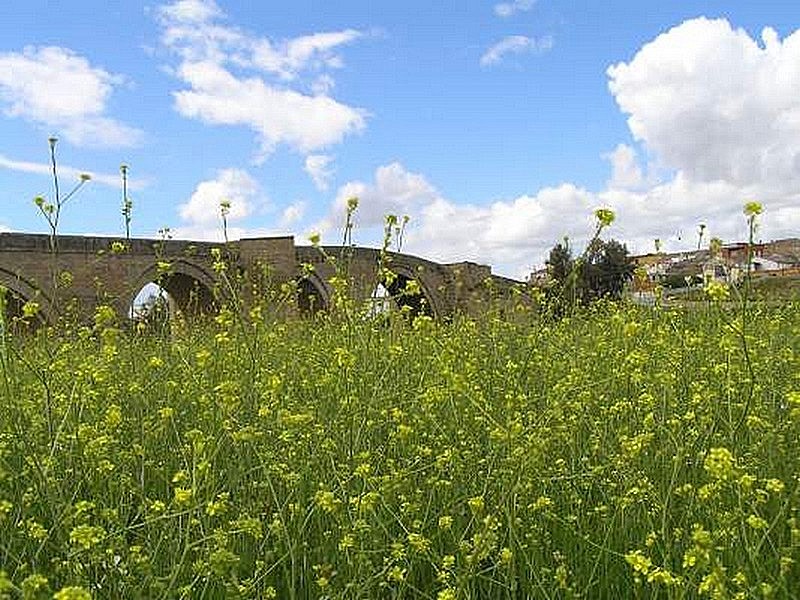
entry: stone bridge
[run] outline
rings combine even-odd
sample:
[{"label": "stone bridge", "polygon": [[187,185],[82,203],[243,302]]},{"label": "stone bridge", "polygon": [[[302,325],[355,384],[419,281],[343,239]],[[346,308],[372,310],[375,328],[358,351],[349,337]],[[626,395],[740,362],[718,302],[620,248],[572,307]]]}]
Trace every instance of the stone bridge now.
[{"label": "stone bridge", "polygon": [[[214,254],[220,251],[243,281],[253,281],[266,271],[273,284],[296,282],[297,295],[293,310],[301,313],[327,309],[333,294],[331,280],[336,271],[325,254],[347,264],[349,291],[355,299],[365,301],[374,297],[378,284],[382,284],[389,301],[408,306],[413,311],[444,319],[458,312],[477,313],[492,296],[507,296],[518,282],[491,274],[490,267],[472,263],[440,264],[410,255],[389,252],[388,268],[397,276],[387,279],[379,273],[381,251],[369,248],[296,246],[293,237],[243,239],[226,244],[177,240],[132,239],[126,243],[118,238],[71,236],[58,236],[56,253],[51,252],[49,235],[0,232],[0,285],[7,290],[6,317],[19,315],[27,301],[37,302],[41,319],[51,323],[62,307],[72,300],[81,314],[90,315],[98,304],[109,304],[123,317],[129,315],[134,299],[148,283],[157,282],[169,295],[175,308],[185,312],[212,312],[222,287],[221,278],[214,268]],[[421,293],[414,296],[402,293],[411,280]]]}]

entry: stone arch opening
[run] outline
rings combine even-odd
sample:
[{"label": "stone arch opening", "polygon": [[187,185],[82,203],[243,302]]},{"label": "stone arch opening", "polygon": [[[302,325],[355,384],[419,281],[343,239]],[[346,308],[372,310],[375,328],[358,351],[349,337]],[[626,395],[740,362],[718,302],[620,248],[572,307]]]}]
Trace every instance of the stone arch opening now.
[{"label": "stone arch opening", "polygon": [[388,314],[391,311],[396,307],[400,308],[393,300],[389,291],[380,281],[375,287],[370,297],[368,312],[371,317],[377,317]]},{"label": "stone arch opening", "polygon": [[146,282],[136,294],[128,309],[128,318],[136,324],[154,331],[168,328],[171,320],[175,317],[176,311],[175,301],[164,288],[154,282]]},{"label": "stone arch opening", "polygon": [[174,263],[167,272],[158,274],[154,268],[148,270],[139,280],[132,300],[128,308],[128,316],[134,321],[158,325],[167,323],[179,314],[190,318],[216,313],[217,303],[213,291],[214,282],[210,276],[196,266],[182,263]]},{"label": "stone arch opening", "polygon": [[324,286],[316,278],[308,277],[304,277],[299,280],[297,284],[296,300],[298,309],[301,315],[306,316],[313,316],[328,309],[328,301]]},{"label": "stone arch opening", "polygon": [[422,316],[434,316],[434,310],[424,287],[418,278],[411,276],[408,272],[396,271],[392,277],[382,279],[376,286],[371,295],[372,314],[382,314],[395,307],[402,311],[406,310],[411,317]]}]

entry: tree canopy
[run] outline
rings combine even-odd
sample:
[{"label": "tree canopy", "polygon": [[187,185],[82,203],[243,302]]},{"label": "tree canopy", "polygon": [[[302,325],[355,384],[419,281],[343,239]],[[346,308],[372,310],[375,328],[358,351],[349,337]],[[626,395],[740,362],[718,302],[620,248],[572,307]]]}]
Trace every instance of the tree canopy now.
[{"label": "tree canopy", "polygon": [[578,301],[585,304],[600,298],[620,299],[625,286],[632,278],[634,273],[634,264],[625,245],[613,239],[606,241],[594,239],[581,257],[574,258],[568,241],[566,238],[551,249],[547,262],[548,273],[551,280],[551,292],[565,301]]}]

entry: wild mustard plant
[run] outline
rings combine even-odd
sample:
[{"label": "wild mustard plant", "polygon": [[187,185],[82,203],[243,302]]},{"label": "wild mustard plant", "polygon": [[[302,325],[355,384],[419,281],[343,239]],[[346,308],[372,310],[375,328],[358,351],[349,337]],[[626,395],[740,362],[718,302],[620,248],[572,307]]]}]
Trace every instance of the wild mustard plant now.
[{"label": "wild mustard plant", "polygon": [[65,206],[87,182],[91,181],[91,175],[87,173],[81,173],[76,184],[66,195],[62,195],[60,189],[56,156],[56,146],[58,139],[52,135],[48,140],[50,152],[50,159],[54,192],[53,201],[49,202],[42,196],[36,196],[33,201],[40,213],[45,219],[50,230],[50,249],[53,254],[57,253],[58,245],[58,229],[62,211]]},{"label": "wild mustard plant", "polygon": [[220,202],[220,214],[222,225],[223,238],[226,245],[229,243],[228,234],[228,215],[230,214],[231,204],[230,200],[226,199],[222,199]]},{"label": "wild mustard plant", "polygon": [[48,202],[44,196],[38,195],[33,200],[34,204],[47,223],[49,230],[49,249],[51,257],[50,264],[50,275],[52,291],[51,303],[54,308],[59,309],[58,292],[61,282],[58,262],[58,230],[63,210],[65,206],[87,182],[91,181],[91,175],[87,173],[80,173],[78,181],[67,194],[61,195],[56,156],[56,147],[58,140],[54,135],[48,139],[53,187],[53,202]]},{"label": "wild mustard plant", "polygon": [[128,180],[129,166],[124,163],[120,165],[120,170],[122,181],[122,206],[121,210],[124,225],[126,245],[130,246],[130,228],[132,220],[133,203],[128,194]]},{"label": "wild mustard plant", "polygon": [[[567,272],[555,274],[557,285],[550,289],[555,292],[551,309],[554,314],[560,316],[574,313],[580,301],[586,301],[590,291],[586,276],[590,254],[596,251],[602,232],[615,221],[615,212],[608,208],[599,208],[594,211],[594,215],[596,223],[594,233],[584,250],[575,260],[571,260],[571,251],[568,238],[564,238],[563,244],[557,245],[553,252],[557,252],[557,262],[564,264],[554,265],[555,270]],[[555,275],[551,272],[551,278]]]},{"label": "wild mustard plant", "polygon": [[1,364],[5,373],[7,327],[6,318],[7,307],[6,302],[6,296],[8,292],[4,286],[0,285],[0,363]]},{"label": "wild mustard plant", "polygon": [[[176,331],[169,341],[127,334],[110,307],[99,307],[92,325],[63,336],[42,336],[34,345],[9,340],[6,382],[0,391],[0,591],[16,597],[103,598],[153,597],[242,598],[599,598],[794,597],[800,580],[800,506],[797,476],[800,466],[799,311],[794,303],[751,312],[748,318],[749,359],[742,354],[738,335],[716,310],[650,309],[606,302],[559,321],[528,312],[512,321],[490,306],[479,317],[456,316],[451,322],[353,319],[280,320],[255,328],[227,302],[214,320]],[[732,436],[750,389],[750,368],[758,374],[743,427]],[[220,250],[219,270],[230,268]]]}]

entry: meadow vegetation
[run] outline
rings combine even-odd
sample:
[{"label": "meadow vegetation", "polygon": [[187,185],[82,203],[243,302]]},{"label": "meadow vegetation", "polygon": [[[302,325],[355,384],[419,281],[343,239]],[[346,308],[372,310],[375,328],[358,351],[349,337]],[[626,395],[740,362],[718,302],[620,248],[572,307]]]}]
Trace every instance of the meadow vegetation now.
[{"label": "meadow vegetation", "polygon": [[[110,306],[98,306],[91,324],[67,317],[52,326],[35,328],[36,304],[26,303],[15,323],[4,323],[0,311],[0,598],[83,600],[91,598],[413,598],[443,600],[499,598],[793,598],[800,586],[800,311],[797,302],[749,304],[749,282],[735,303],[724,284],[709,285],[707,302],[690,308],[644,307],[602,299],[586,306],[575,302],[574,285],[561,295],[532,293],[445,321],[359,306],[348,297],[344,252],[337,266],[331,310],[311,318],[286,318],[284,289],[241,301],[222,252],[215,265],[222,284],[218,314],[205,320],[174,318],[165,328],[129,327]],[[614,213],[599,211],[595,241]],[[390,264],[380,264],[380,278],[391,277]],[[387,242],[399,222],[387,220]],[[59,214],[42,200],[43,214]]]},{"label": "meadow vegetation", "polygon": [[451,322],[392,315],[321,315],[313,319],[284,319],[265,305],[228,306],[207,323],[173,323],[170,335],[146,335],[124,330],[109,307],[99,307],[92,325],[68,324],[5,340],[0,388],[0,596],[14,598],[420,598],[791,598],[800,587],[800,480],[800,313],[796,304],[731,311],[713,302],[692,310],[648,308],[602,302],[555,320],[533,302],[484,310],[481,318],[455,317]]}]

